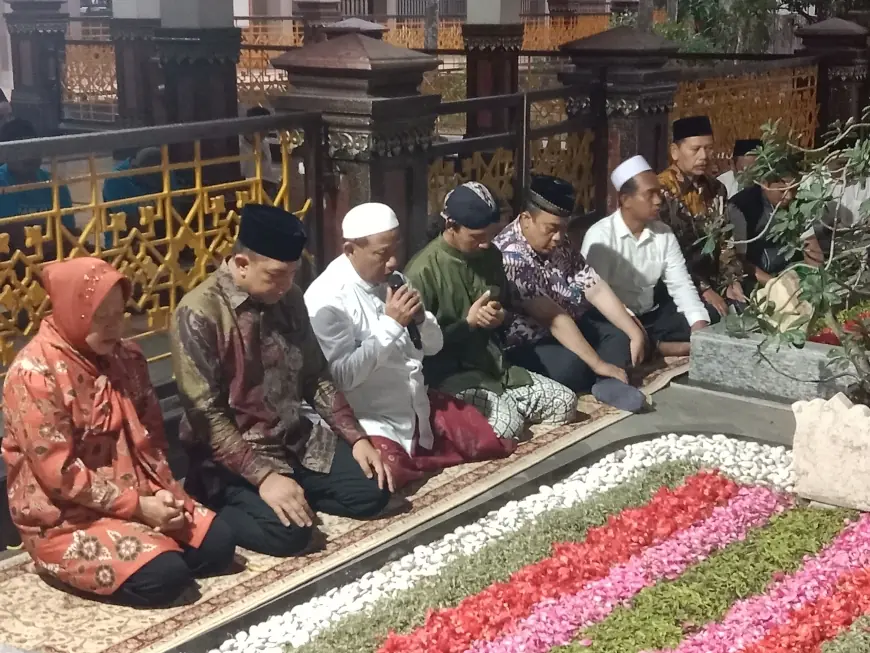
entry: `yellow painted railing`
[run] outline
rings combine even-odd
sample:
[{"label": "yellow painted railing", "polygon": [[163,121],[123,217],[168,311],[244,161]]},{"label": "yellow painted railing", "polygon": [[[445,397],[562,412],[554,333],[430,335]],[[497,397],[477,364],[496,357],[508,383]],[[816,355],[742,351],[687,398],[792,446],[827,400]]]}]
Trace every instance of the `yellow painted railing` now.
[{"label": "yellow painted railing", "polygon": [[[312,189],[312,180],[303,180],[293,152],[304,143],[304,127],[313,131],[320,118],[314,114],[224,121],[142,130],[128,130],[90,137],[105,152],[126,145],[160,145],[151,159],[140,157],[151,166],[134,169],[116,167],[110,156],[88,153],[83,142],[80,156],[66,151],[76,147],[69,137],[0,145],[2,160],[32,156],[20,148],[36,147],[39,152],[65,151],[44,160],[42,176],[48,180],[0,188],[0,364],[7,365],[51,308],[39,280],[41,268],[49,262],[90,255],[109,261],[132,281],[135,290],[129,318],[134,335],[141,338],[164,330],[181,296],[202,281],[231,248],[237,233],[240,209],[248,202],[268,203],[307,214],[310,204],[304,200],[306,189]],[[262,131],[250,134],[252,154],[238,155],[238,141],[254,125]],[[275,156],[269,172],[260,144],[268,144]],[[202,134],[200,139],[188,140],[185,134]]]}]

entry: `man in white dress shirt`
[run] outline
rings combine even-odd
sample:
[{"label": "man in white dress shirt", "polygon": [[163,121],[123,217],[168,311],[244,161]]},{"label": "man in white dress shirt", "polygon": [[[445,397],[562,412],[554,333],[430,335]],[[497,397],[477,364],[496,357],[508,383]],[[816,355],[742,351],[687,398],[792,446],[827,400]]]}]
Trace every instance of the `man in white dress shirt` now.
[{"label": "man in white dress shirt", "polygon": [[397,253],[401,243],[399,224],[395,212],[384,204],[370,203],[352,208],[343,221],[344,252],[314,281],[304,295],[314,332],[329,363],[336,386],[341,389],[373,444],[382,452],[382,459],[390,467],[397,488],[433,472],[459,463],[506,457],[516,446],[513,441],[499,439],[484,416],[475,408],[450,395],[428,390],[423,379],[423,357],[437,354],[443,347],[443,335],[435,316],[426,311],[418,294],[397,271]]},{"label": "man in white dress shirt", "polygon": [[[686,262],[674,233],[659,218],[662,196],[661,184],[649,165],[641,155],[626,161],[615,169],[610,179],[619,193],[619,210],[590,227],[584,239],[581,251],[588,263],[610,286],[622,302],[638,319],[647,332],[652,346],[665,356],[689,356],[691,333],[709,325],[710,317],[702,302],[687,269]],[[665,284],[671,299],[659,306],[655,306],[654,289],[661,279]]]}]

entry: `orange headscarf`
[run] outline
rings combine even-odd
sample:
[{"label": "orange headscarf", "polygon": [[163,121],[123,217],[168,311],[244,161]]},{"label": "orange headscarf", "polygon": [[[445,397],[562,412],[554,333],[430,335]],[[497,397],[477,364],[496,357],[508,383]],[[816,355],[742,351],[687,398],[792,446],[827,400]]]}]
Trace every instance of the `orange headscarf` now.
[{"label": "orange headscarf", "polygon": [[86,348],[86,339],[89,333],[95,312],[114,286],[121,284],[125,299],[129,299],[131,288],[129,281],[109,263],[97,258],[84,257],[71,259],[46,266],[42,274],[42,281],[52,302],[54,325],[61,336],[70,344],[81,351]]}]

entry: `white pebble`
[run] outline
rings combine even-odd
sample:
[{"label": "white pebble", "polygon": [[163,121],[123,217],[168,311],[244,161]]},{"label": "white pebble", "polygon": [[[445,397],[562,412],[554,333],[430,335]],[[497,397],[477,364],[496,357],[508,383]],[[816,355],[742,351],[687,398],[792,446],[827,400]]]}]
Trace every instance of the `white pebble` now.
[{"label": "white pebble", "polygon": [[363,612],[380,599],[411,588],[421,579],[438,575],[442,569],[459,555],[475,553],[488,543],[515,532],[545,512],[574,505],[598,493],[614,488],[633,477],[638,471],[669,460],[693,459],[708,467],[718,467],[744,483],[766,484],[789,493],[794,491],[793,454],[782,446],[773,447],[729,438],[723,435],[683,435],[672,433],[654,440],[630,445],[605,457],[593,466],[579,469],[566,479],[552,486],[541,486],[538,492],[519,501],[513,500],[474,523],[460,526],[433,544],[416,546],[413,552],[340,588],[332,588],[324,594],[236,635],[209,653],[283,653],[284,646],[301,647],[343,616]]}]

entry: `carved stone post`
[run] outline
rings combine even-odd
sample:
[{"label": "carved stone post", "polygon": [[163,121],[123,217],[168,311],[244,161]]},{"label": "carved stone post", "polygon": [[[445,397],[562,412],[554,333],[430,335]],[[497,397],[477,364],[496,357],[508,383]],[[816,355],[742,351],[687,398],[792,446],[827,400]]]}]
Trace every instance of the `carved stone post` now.
[{"label": "carved stone post", "polygon": [[116,75],[118,87],[119,121],[121,127],[141,127],[155,124],[155,105],[158,100],[154,61],[155,56],[154,37],[161,24],[159,0],[116,0],[113,4],[113,18],[111,22],[111,36],[115,49]]},{"label": "carved stone post", "polygon": [[302,19],[304,26],[304,42],[309,45],[325,39],[324,35],[320,34],[320,28],[326,25],[337,22],[342,19],[341,5],[340,0],[297,0],[295,7],[297,15]]},{"label": "carved stone post", "polygon": [[[467,71],[466,84],[467,98],[514,94],[519,91],[519,53],[523,45],[524,27],[520,16],[521,0],[492,0],[488,2],[472,2],[468,4],[468,19],[462,27],[466,53]],[[513,111],[506,109],[501,111],[490,110],[468,111],[466,136],[471,137],[509,131],[514,123]]]},{"label": "carved stone post", "polygon": [[436,58],[357,34],[347,35],[285,53],[273,61],[273,65],[288,72],[293,90],[275,98],[276,109],[283,111],[314,111],[323,113],[326,131],[326,178],[324,219],[321,224],[312,225],[314,245],[312,250],[321,268],[341,252],[340,223],[347,211],[357,204],[372,201],[387,203],[395,210],[404,229],[405,246],[410,253],[425,243],[428,185],[428,161],[425,151],[434,139],[436,112],[441,96],[420,94],[419,89],[424,73],[439,66]]},{"label": "carved stone post", "polygon": [[867,47],[868,29],[855,23],[836,18],[832,18],[797,30],[796,35],[802,39],[804,53],[820,57],[818,97],[820,105],[819,134],[826,132],[831,123],[837,120],[844,122],[850,118],[859,118],[868,99],[868,52]]},{"label": "carved stone post", "polygon": [[6,0],[13,10],[5,16],[10,37],[14,86],[11,101],[15,115],[32,122],[40,135],[47,136],[57,134],[62,118],[62,81],[66,31],[69,21],[68,15],[61,12],[63,2],[59,0]]},{"label": "carved stone post", "polygon": [[669,57],[679,49],[677,45],[663,38],[631,27],[623,26],[564,45],[562,49],[571,55],[574,71],[560,75],[564,84],[589,88],[589,96],[569,105],[570,113],[592,112],[595,125],[594,157],[596,172],[596,210],[610,212],[616,209],[616,194],[609,181],[610,174],[621,162],[637,154],[643,155],[655,170],[662,170],[668,165],[667,152],[669,141],[669,115],[677,89],[677,71],[664,70]]}]

